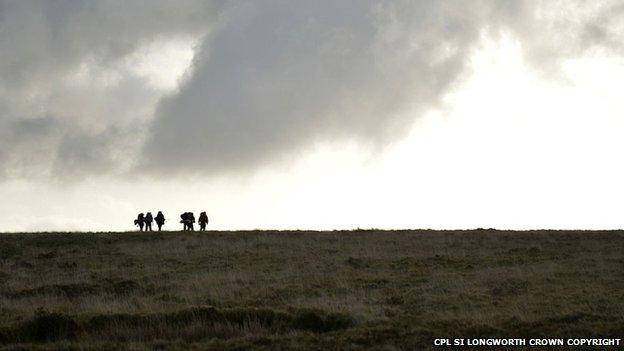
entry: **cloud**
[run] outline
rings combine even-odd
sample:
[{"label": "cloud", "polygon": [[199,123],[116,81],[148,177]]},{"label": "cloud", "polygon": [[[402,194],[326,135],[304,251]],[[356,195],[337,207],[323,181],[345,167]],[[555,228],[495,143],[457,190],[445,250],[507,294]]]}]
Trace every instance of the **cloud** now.
[{"label": "cloud", "polygon": [[47,80],[70,72],[87,58],[95,59],[102,65],[110,64],[139,47],[143,42],[150,41],[162,36],[190,33],[203,33],[210,24],[218,7],[215,2],[195,1],[186,1],[182,3],[162,0],[146,0],[121,2],[109,0],[88,1],[64,0],[37,1],[25,0],[4,0],[0,7],[0,17],[3,29],[0,33],[0,44],[3,54],[3,59],[0,63],[0,70],[4,82],[9,81],[14,86],[30,86],[39,84],[41,80]]},{"label": "cloud", "polygon": [[337,2],[328,0],[310,2],[270,0],[265,2],[239,1],[227,8],[219,27],[207,37],[195,57],[192,76],[177,94],[162,101],[156,114],[151,136],[144,149],[150,167],[159,171],[194,170],[212,172],[230,169],[252,168],[258,164],[302,147],[313,141],[340,138],[351,138],[382,143],[398,137],[408,122],[397,117],[406,104],[414,103],[423,109],[436,104],[462,70],[472,44],[479,36],[480,27],[474,17],[479,11],[467,5],[448,6],[438,1],[390,2],[351,0]]},{"label": "cloud", "polygon": [[624,22],[621,15],[624,10],[624,6],[616,0],[592,1],[578,0],[574,1],[560,0],[528,0],[518,2],[517,12],[500,25],[500,30],[510,33],[522,46],[526,63],[536,71],[550,78],[566,78],[561,76],[561,65],[563,61],[580,57],[584,55],[592,55],[596,54],[621,56],[623,54],[621,40],[624,33]]},{"label": "cloud", "polygon": [[[247,170],[298,152],[313,142],[355,139],[367,144],[380,145],[399,139],[409,128],[413,117],[437,105],[461,78],[475,49],[486,36],[511,35],[522,43],[528,62],[536,68],[551,73],[557,68],[561,59],[581,52],[585,41],[596,43],[596,39],[587,37],[586,17],[597,10],[585,2],[519,1],[512,0],[459,2],[346,0],[338,2],[329,0],[301,1],[270,0],[261,2],[237,1],[224,12],[222,22],[205,40],[195,56],[192,76],[176,94],[161,101],[152,126],[152,133],[144,148],[148,168],[160,172],[189,172],[204,173]],[[407,118],[404,113],[409,106],[413,116]],[[607,31],[600,29],[601,36]]]},{"label": "cloud", "polygon": [[[616,1],[478,0],[471,2],[350,0],[183,1],[155,0],[114,1],[110,0],[85,1],[67,0],[34,1],[0,0],[0,138],[0,178],[39,178],[76,179],[93,175],[188,173],[210,174],[245,171],[298,154],[313,143],[352,140],[378,148],[402,137],[416,117],[443,102],[446,95],[461,81],[473,53],[484,39],[504,34],[520,42],[527,64],[548,75],[558,71],[561,61],[593,50],[621,56],[622,8]],[[170,75],[156,75],[161,66],[166,71],[167,60],[138,67],[137,58],[159,52],[159,43],[197,41],[191,68],[176,91]]]},{"label": "cloud", "polygon": [[84,176],[105,172],[110,173],[119,168],[123,163],[126,155],[118,153],[132,143],[134,136],[114,127],[108,127],[100,131],[85,129],[72,124],[70,119],[54,116],[43,116],[5,121],[0,125],[1,130],[0,135],[0,159],[3,165],[2,172],[0,178],[55,178],[59,180],[76,180]]},{"label": "cloud", "polygon": [[[74,179],[78,175],[117,173],[130,167],[128,159],[135,160],[145,131],[145,121],[152,116],[154,105],[164,93],[127,63],[132,54],[154,43],[181,38],[196,38],[206,34],[219,12],[220,2],[193,0],[178,2],[159,0],[144,0],[123,2],[104,0],[93,1],[57,0],[44,1],[16,0],[0,0],[0,116],[0,125],[2,137],[0,141],[0,178],[44,178],[49,177]],[[116,157],[121,153],[125,153],[125,157]]]}]

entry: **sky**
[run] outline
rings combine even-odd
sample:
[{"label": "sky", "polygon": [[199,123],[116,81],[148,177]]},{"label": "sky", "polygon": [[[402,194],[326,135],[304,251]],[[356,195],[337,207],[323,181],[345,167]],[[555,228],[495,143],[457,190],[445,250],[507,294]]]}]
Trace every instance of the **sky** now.
[{"label": "sky", "polygon": [[0,0],[0,232],[45,231],[131,231],[137,213],[163,211],[168,220],[164,229],[179,230],[179,213],[207,211],[212,229],[312,229],[319,230],[369,228],[398,229],[421,228],[444,229],[492,228],[507,229],[614,229],[624,227],[624,166],[621,161],[624,127],[624,4],[616,0],[478,0],[472,1],[384,0],[188,0],[183,2],[168,0]]}]

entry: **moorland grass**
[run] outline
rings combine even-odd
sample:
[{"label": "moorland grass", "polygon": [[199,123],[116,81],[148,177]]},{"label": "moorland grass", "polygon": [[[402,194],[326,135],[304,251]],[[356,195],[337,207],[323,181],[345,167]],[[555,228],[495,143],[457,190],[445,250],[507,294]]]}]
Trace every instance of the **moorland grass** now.
[{"label": "moorland grass", "polygon": [[409,350],[432,349],[433,338],[458,337],[622,337],[624,333],[624,232],[541,231],[519,232],[487,230],[463,231],[357,231],[321,232],[250,232],[74,233],[0,234],[0,349],[250,349],[263,350],[282,349]]}]

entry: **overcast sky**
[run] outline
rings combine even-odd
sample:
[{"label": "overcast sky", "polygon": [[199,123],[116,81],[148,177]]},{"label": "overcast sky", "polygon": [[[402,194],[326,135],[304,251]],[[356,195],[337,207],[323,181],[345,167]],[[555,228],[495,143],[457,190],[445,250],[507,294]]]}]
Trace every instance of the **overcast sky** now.
[{"label": "overcast sky", "polygon": [[485,0],[463,1],[417,0],[268,0],[264,1],[154,0],[0,0],[0,231],[81,230],[133,230],[132,221],[139,212],[163,210],[169,221],[164,228],[177,229],[181,211],[208,211],[213,229],[468,228],[566,228],[595,229],[624,227],[624,167],[621,154],[624,149],[624,4],[616,0]]}]

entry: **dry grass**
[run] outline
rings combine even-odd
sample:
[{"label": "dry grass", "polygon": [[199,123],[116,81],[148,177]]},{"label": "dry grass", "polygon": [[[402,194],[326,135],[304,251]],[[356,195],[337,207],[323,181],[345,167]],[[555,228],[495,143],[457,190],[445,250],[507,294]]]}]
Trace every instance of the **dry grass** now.
[{"label": "dry grass", "polygon": [[450,232],[422,231],[284,232],[127,233],[73,234],[0,234],[0,348],[126,349],[273,349],[279,346],[283,349],[428,349],[434,337],[533,336],[564,337],[623,336],[624,328],[624,232],[507,232],[482,230]]}]

